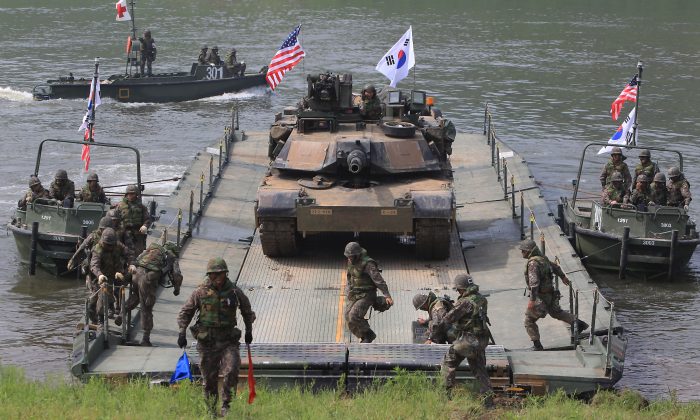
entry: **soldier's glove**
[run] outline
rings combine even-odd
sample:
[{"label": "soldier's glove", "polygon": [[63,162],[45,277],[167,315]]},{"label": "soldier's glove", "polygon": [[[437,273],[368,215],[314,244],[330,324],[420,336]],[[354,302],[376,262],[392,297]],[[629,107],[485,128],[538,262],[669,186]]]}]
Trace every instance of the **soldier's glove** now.
[{"label": "soldier's glove", "polygon": [[180,349],[181,348],[185,348],[187,345],[186,332],[181,332],[178,337],[178,339],[177,343]]},{"label": "soldier's glove", "polygon": [[683,208],[685,212],[688,212],[689,208],[689,207],[688,205],[684,205]]},{"label": "soldier's glove", "polygon": [[115,272],[115,279],[118,281],[122,281],[124,280],[124,276],[121,272],[117,272],[116,274]]},{"label": "soldier's glove", "polygon": [[569,277],[564,277],[561,279],[563,283],[567,286],[569,286],[571,284],[569,279],[567,278]]},{"label": "soldier's glove", "polygon": [[253,340],[252,330],[251,329],[247,329],[245,333],[245,335],[244,339],[246,344],[251,344]]},{"label": "soldier's glove", "polygon": [[103,274],[102,274],[98,276],[98,282],[100,285],[106,282],[107,282],[107,276]]},{"label": "soldier's glove", "polygon": [[131,274],[135,274],[136,272],[136,266],[132,264],[128,266],[128,272]]},{"label": "soldier's glove", "polygon": [[142,234],[146,234],[148,230],[147,226],[143,225],[142,225],[139,230],[140,233]]},{"label": "soldier's glove", "polygon": [[173,292],[174,296],[178,296],[180,293],[180,289],[178,288],[174,289]]}]

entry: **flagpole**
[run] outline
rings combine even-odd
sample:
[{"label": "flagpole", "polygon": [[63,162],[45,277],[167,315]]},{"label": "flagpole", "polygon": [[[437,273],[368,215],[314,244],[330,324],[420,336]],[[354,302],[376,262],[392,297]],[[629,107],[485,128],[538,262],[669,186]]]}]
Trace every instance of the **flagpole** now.
[{"label": "flagpole", "polygon": [[92,107],[88,121],[88,138],[85,140],[88,142],[93,142],[93,129],[95,120],[96,106],[95,99],[97,94],[97,90],[99,85],[99,74],[98,70],[99,64],[99,57],[95,57],[95,69],[93,77],[93,85],[91,89],[91,96],[89,100],[92,102]]},{"label": "flagpole", "polygon": [[639,105],[641,88],[642,81],[643,63],[640,59],[637,64],[638,73],[637,88],[637,95],[635,105],[635,117],[633,125],[633,130],[632,145],[635,146],[637,145],[638,113],[638,109]]},{"label": "flagpole", "polygon": [[135,18],[134,5],[134,1],[130,0],[130,4],[131,10],[130,8],[130,13],[132,28],[132,40],[136,40],[136,35]]}]

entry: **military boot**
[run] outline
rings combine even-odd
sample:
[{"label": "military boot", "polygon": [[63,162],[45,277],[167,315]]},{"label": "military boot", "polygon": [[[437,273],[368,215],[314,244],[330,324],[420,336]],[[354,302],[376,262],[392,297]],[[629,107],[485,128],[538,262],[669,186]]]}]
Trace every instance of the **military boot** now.
[{"label": "military boot", "polygon": [[[584,321],[577,319],[576,321],[578,333],[580,333],[589,328],[589,324]],[[573,328],[573,322],[572,324],[572,330]]]},{"label": "military boot", "polygon": [[544,350],[544,349],[540,341],[541,340],[534,340],[533,342],[533,346],[529,349],[532,351],[540,351]]},{"label": "military boot", "polygon": [[229,409],[229,404],[227,403],[223,403],[220,412],[220,416],[222,417],[226,417]]},{"label": "military boot", "polygon": [[150,341],[150,331],[148,332],[144,332],[143,335],[142,339],[140,343],[141,346],[151,347],[152,345]]},{"label": "military boot", "polygon": [[360,342],[363,343],[369,343],[373,342],[376,338],[376,334],[372,331],[370,330],[367,336],[363,337]]},{"label": "military boot", "polygon": [[121,315],[117,315],[114,319],[114,324],[117,326],[121,326],[122,324],[122,317]]}]

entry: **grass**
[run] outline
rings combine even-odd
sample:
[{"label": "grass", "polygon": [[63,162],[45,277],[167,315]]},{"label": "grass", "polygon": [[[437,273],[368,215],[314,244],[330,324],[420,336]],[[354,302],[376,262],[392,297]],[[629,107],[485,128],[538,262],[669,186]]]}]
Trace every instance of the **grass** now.
[{"label": "grass", "polygon": [[[229,418],[280,419],[424,419],[436,418],[453,419],[472,418],[495,419],[527,418],[540,420],[544,418],[563,419],[683,419],[700,418],[700,402],[679,403],[673,394],[669,398],[648,403],[638,392],[627,390],[618,393],[606,391],[599,392],[588,403],[573,399],[560,392],[544,397],[531,396],[523,399],[513,400],[492,410],[484,409],[477,398],[464,389],[456,390],[452,400],[447,399],[439,386],[421,374],[401,373],[390,381],[372,386],[350,398],[335,390],[312,392],[299,388],[270,389],[259,386],[257,400],[251,405],[247,405],[247,391],[241,392],[233,402]],[[134,380],[119,385],[95,378],[85,384],[68,384],[57,378],[40,381],[27,380],[22,369],[0,366],[0,418],[78,419],[99,418],[153,419],[208,418],[200,386],[184,381],[176,387],[151,387],[146,380]]]}]

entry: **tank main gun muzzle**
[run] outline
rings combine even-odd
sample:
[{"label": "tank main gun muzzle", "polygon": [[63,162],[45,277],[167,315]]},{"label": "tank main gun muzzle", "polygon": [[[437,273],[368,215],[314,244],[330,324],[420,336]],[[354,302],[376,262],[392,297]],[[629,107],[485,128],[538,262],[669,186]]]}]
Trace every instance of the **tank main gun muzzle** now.
[{"label": "tank main gun muzzle", "polygon": [[366,155],[364,151],[358,150],[354,150],[348,154],[347,159],[348,168],[351,173],[356,174],[360,173],[364,168],[366,164]]}]

